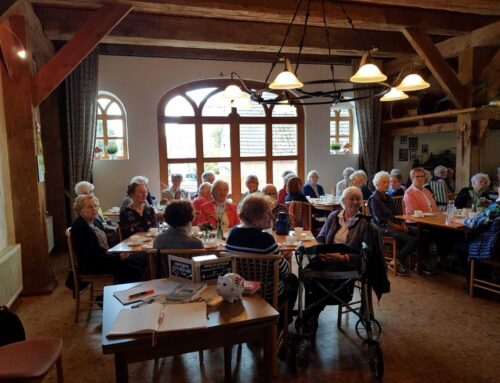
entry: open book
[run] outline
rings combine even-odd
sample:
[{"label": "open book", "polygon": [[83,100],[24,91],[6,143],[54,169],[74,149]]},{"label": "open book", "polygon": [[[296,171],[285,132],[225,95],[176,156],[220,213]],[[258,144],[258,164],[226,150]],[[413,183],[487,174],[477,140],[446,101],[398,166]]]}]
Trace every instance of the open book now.
[{"label": "open book", "polygon": [[107,336],[108,338],[119,337],[124,337],[132,335],[145,334],[157,332],[164,332],[202,328],[205,328],[207,324],[206,307],[205,302],[193,302],[182,304],[167,304],[153,303],[134,309],[122,309],[115,320]]}]

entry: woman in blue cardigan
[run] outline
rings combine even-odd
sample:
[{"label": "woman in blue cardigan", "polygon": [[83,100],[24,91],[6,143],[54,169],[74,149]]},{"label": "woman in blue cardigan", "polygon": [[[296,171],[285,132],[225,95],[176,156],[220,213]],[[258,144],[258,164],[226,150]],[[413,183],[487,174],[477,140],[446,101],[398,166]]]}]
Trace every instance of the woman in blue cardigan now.
[{"label": "woman in blue cardigan", "polygon": [[304,196],[308,196],[312,198],[319,198],[320,196],[325,194],[324,190],[322,186],[318,184],[319,177],[319,173],[315,170],[311,170],[308,174],[307,179],[308,182],[304,185],[302,189],[302,193]]}]

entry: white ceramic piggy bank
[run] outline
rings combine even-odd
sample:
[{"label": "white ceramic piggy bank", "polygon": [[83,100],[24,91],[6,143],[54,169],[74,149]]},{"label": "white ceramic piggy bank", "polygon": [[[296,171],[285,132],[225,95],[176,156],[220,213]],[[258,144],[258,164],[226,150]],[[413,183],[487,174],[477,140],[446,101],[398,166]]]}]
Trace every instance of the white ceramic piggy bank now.
[{"label": "white ceramic piggy bank", "polygon": [[233,273],[229,273],[218,277],[218,282],[216,292],[224,299],[232,303],[236,300],[241,300],[244,289],[244,279],[240,275]]}]

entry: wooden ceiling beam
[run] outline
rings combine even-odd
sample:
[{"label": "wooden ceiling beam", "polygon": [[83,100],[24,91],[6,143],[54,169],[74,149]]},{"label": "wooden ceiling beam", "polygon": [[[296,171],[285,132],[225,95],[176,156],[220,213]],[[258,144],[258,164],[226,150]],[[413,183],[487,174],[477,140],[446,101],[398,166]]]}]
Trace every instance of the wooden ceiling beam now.
[{"label": "wooden ceiling beam", "polygon": [[[11,24],[15,22],[20,25],[24,25],[24,19],[20,16],[12,16],[7,20],[1,23],[0,24],[0,50],[3,56],[3,61],[10,79],[14,82],[17,81],[20,70],[20,65],[23,59],[22,59],[17,55],[17,51],[26,47],[26,41],[23,36],[19,36],[15,35]],[[21,21],[16,21],[17,18],[21,18]]]},{"label": "wooden ceiling beam", "polygon": [[[458,35],[466,33],[490,23],[497,21],[495,16],[470,15],[445,11],[421,9],[405,7],[383,6],[357,2],[345,2],[344,7],[357,29],[398,31],[406,27],[423,28],[430,34],[452,35]],[[140,1],[122,0],[121,3],[132,4],[135,12],[149,13],[190,17],[224,19],[288,24],[291,20],[297,4],[296,0],[282,0],[278,1],[256,0],[249,2],[245,0],[167,0],[144,0]],[[55,5],[60,7],[93,8],[100,6],[102,0],[31,0],[35,5]],[[337,3],[329,0],[325,5],[328,25],[332,27],[350,28],[345,16]],[[313,0],[310,14],[309,25],[323,26],[322,8],[320,0]],[[296,20],[296,24],[303,24],[305,11],[301,11]]]},{"label": "wooden ceiling beam", "polygon": [[403,30],[403,33],[418,54],[426,63],[428,67],[440,85],[450,97],[456,108],[461,109],[465,108],[467,100],[467,90],[460,81],[457,75],[442,56],[429,37],[424,31],[416,29],[409,28]]},{"label": "wooden ceiling beam", "polygon": [[[284,36],[287,26],[283,24],[228,20],[198,19],[184,17],[131,13],[102,41],[115,44],[165,46],[181,48],[237,50],[261,52],[277,52]],[[351,29],[329,28],[330,39],[334,54],[358,56],[362,54],[366,46],[380,45],[380,57],[396,56],[399,52],[408,53],[413,52],[412,47],[400,32],[372,31],[360,31],[364,46],[359,41],[356,35]],[[46,36],[52,40],[68,40],[92,11],[40,7],[36,9],[37,14],[42,22]],[[303,54],[328,55],[323,27],[309,27],[305,38]],[[293,26],[288,37],[284,53],[297,52],[300,41],[302,30],[301,26]]]},{"label": "wooden ceiling beam", "polygon": [[[496,22],[473,31],[466,35],[458,36],[436,43],[435,45],[439,52],[445,59],[457,56],[466,49],[471,48],[491,46],[498,46],[500,43],[500,21]],[[425,62],[417,55],[413,55],[412,57],[400,58],[387,62],[384,66],[384,73],[389,74],[397,74],[403,66],[409,62],[413,63],[415,68],[421,67],[425,65]]]},{"label": "wooden ceiling beam", "polygon": [[106,35],[131,11],[132,5],[110,4],[105,4],[98,10],[93,13],[81,26],[68,43],[63,46],[38,72],[32,79],[32,101],[34,106],[38,106],[71,72],[98,44],[102,39]]}]

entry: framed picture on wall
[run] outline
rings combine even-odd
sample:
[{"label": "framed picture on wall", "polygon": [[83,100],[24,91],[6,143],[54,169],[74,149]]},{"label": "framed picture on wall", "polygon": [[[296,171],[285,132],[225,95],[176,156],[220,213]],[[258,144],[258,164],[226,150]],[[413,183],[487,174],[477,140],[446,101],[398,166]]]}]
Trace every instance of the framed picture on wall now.
[{"label": "framed picture on wall", "polygon": [[413,151],[413,150],[409,152],[410,156],[409,154],[409,160],[412,161],[416,159],[416,155],[417,151]]},{"label": "framed picture on wall", "polygon": [[409,150],[418,150],[418,137],[409,137]]},{"label": "framed picture on wall", "polygon": [[428,154],[428,144],[422,144],[422,146],[421,150],[422,154]]},{"label": "framed picture on wall", "polygon": [[408,149],[399,149],[399,162],[408,161]]},{"label": "framed picture on wall", "polygon": [[407,144],[408,140],[408,136],[400,136],[400,144]]}]

